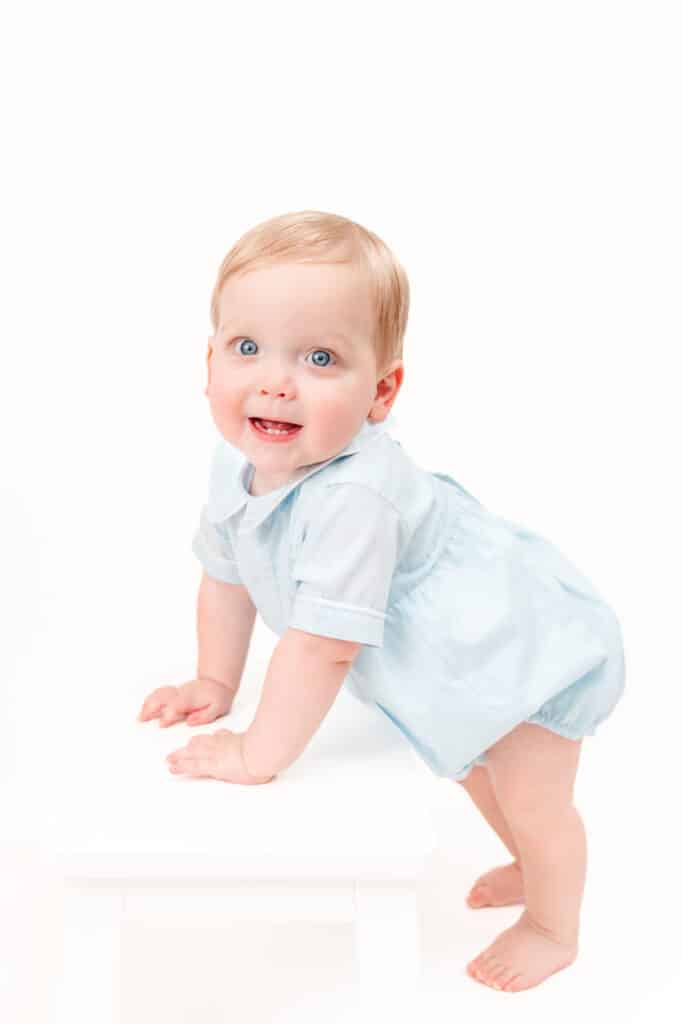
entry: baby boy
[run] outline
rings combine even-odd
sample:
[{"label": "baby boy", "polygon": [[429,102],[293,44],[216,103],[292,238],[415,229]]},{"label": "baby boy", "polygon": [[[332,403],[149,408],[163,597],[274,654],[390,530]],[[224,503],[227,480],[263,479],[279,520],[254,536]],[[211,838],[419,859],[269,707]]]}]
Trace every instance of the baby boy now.
[{"label": "baby boy", "polygon": [[[381,424],[388,416],[403,381],[402,342],[408,314],[408,284],[403,269],[379,238],[351,221],[330,214],[306,211],[273,219],[247,233],[225,257],[212,296],[213,333],[208,341],[206,394],[213,419],[223,439],[247,458],[251,473],[244,483],[253,497],[274,493],[338,456],[366,425]],[[586,859],[584,826],[572,798],[581,741],[529,722],[521,705],[515,726],[473,754],[484,754],[458,780],[510,852],[513,862],[483,875],[467,897],[470,908],[524,903],[523,915],[467,966],[473,979],[508,992],[532,987],[573,962],[578,952],[579,913],[584,885]],[[270,661],[254,721],[243,734],[224,729],[197,737],[168,756],[170,772],[246,785],[266,784],[298,758],[326,715],[364,642],[381,646],[379,614],[356,618],[359,640],[343,639],[345,629],[284,628]],[[190,726],[208,723],[229,713],[242,676],[257,608],[228,553],[211,553],[207,539],[197,606],[198,662],[196,680],[155,690],[143,703],[139,720],[158,719],[162,728],[184,719]],[[391,506],[358,487],[358,502],[368,501],[366,521],[379,509],[371,556],[392,545],[397,522]],[[370,605],[375,582],[365,579],[357,606]],[[482,715],[497,713],[491,700]]]}]

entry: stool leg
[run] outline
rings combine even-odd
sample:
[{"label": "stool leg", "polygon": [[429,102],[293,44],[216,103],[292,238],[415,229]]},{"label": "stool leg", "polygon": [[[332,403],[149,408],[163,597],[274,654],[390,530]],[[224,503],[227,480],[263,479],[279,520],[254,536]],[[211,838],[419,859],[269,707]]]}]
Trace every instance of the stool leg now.
[{"label": "stool leg", "polygon": [[408,1014],[415,1009],[420,967],[416,884],[412,883],[392,883],[356,882],[356,933],[361,1005],[368,1020],[386,1019],[399,1020],[410,1019]]},{"label": "stool leg", "polygon": [[74,1024],[87,1021],[99,1024],[119,1024],[120,953],[121,929],[124,894],[121,889],[114,887],[75,885],[68,882],[64,888],[64,927],[62,968],[57,987],[53,1019],[54,1024]]}]

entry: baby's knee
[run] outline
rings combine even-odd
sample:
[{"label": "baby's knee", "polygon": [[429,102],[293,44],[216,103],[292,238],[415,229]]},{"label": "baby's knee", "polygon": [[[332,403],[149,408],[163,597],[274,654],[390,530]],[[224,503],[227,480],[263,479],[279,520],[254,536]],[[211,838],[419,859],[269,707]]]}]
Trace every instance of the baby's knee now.
[{"label": "baby's knee", "polygon": [[542,793],[535,789],[523,791],[520,790],[507,794],[504,802],[499,800],[499,805],[507,823],[516,837],[545,839],[550,836],[562,834],[569,819],[575,817],[577,812],[570,797],[563,794]]},{"label": "baby's knee", "polygon": [[489,774],[492,788],[497,802],[508,824],[517,831],[534,832],[544,828],[552,828],[554,823],[567,814],[573,805],[573,795],[572,788],[566,780],[556,781],[544,777],[542,762],[537,762],[535,775],[528,772],[512,773],[507,776],[490,769]]}]

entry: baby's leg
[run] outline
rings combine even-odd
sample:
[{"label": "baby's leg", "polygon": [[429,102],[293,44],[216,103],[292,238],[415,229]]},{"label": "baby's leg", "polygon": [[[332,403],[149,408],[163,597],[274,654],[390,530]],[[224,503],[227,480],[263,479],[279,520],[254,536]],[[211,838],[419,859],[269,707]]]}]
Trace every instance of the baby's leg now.
[{"label": "baby's leg", "polygon": [[482,815],[510,852],[513,858],[512,863],[493,869],[476,880],[467,897],[467,904],[474,909],[487,906],[503,906],[523,903],[523,890],[521,868],[518,851],[514,838],[498,804],[487,769],[484,765],[475,765],[465,779],[456,781],[464,788]]},{"label": "baby's leg", "polygon": [[573,803],[573,792],[581,742],[567,739],[536,724],[522,723],[487,750],[487,765],[495,795],[514,838],[521,860],[526,908],[517,923],[506,930],[478,957],[468,965],[468,972],[479,981],[508,991],[530,988],[574,961],[578,950],[579,917],[586,872],[586,842],[583,822]]},{"label": "baby's leg", "polygon": [[514,838],[498,804],[486,766],[476,764],[465,779],[457,780],[467,792],[485,819],[510,852],[515,860],[519,860],[517,847]]}]

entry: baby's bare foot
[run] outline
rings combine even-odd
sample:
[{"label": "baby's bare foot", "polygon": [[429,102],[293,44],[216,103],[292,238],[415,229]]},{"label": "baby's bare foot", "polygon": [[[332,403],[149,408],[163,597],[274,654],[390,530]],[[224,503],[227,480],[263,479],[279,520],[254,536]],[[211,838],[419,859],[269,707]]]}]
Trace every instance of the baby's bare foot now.
[{"label": "baby's bare foot", "polygon": [[474,979],[494,988],[508,992],[518,991],[536,986],[548,977],[573,963],[578,953],[578,945],[562,943],[545,935],[531,923],[524,912],[518,922],[504,931],[477,957],[467,965],[467,971]]},{"label": "baby's bare foot", "polygon": [[475,883],[467,897],[466,903],[473,909],[489,906],[497,907],[524,903],[522,876],[521,868],[516,861],[511,864],[496,868],[481,876]]}]

